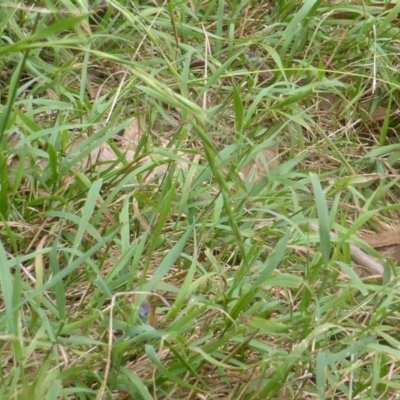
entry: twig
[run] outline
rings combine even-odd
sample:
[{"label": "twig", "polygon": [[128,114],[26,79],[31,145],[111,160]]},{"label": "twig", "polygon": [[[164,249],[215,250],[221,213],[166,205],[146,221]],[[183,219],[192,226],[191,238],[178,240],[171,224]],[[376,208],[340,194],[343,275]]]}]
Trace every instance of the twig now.
[{"label": "twig", "polygon": [[[370,256],[364,252],[357,246],[353,244],[350,244],[350,251],[352,260],[363,267],[372,275],[378,275],[382,276],[384,271],[383,267],[374,257]],[[310,223],[310,227],[313,231],[318,232],[319,230],[318,226],[314,223]],[[335,233],[331,231],[330,235],[332,238],[336,238],[339,236]]]}]

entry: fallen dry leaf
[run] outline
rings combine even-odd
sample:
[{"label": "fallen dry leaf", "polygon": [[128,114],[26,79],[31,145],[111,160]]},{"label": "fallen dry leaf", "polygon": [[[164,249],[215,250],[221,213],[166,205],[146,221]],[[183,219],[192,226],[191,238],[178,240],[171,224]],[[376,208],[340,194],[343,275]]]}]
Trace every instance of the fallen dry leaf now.
[{"label": "fallen dry leaf", "polygon": [[372,233],[360,235],[361,239],[373,248],[379,252],[385,257],[393,258],[396,263],[400,263],[400,226],[396,226],[392,227],[386,227],[384,231],[380,233]]},{"label": "fallen dry leaf", "polygon": [[[269,170],[274,169],[278,164],[278,146],[269,147],[264,149],[258,154],[245,166],[241,170],[239,175],[246,181],[253,167],[255,170],[254,180],[257,181],[267,174]],[[133,160],[135,155],[135,149],[139,142],[141,133],[140,128],[139,121],[135,118],[125,130],[122,139],[118,143],[119,150],[125,154],[125,158],[128,162]],[[90,159],[91,162],[101,162],[114,161],[118,158],[109,144],[106,143],[91,152]],[[145,181],[149,182],[156,177],[168,173],[169,164],[162,164],[157,166],[146,176]],[[177,152],[183,161],[176,161],[177,166],[183,170],[188,169],[188,164],[192,161],[187,153]],[[151,156],[147,156],[140,159],[139,165],[142,165],[152,160]],[[163,141],[162,146],[167,147],[168,143]]]},{"label": "fallen dry leaf", "polygon": [[133,146],[134,149],[138,144],[140,139],[141,133],[139,120],[136,118],[134,119],[133,119],[131,123],[125,128],[123,136],[123,141],[121,142],[121,146],[126,147],[130,146],[129,147]]},{"label": "fallen dry leaf", "polygon": [[[243,180],[247,180],[251,171],[254,170],[254,181],[257,181],[278,165],[278,146],[273,146],[262,150],[240,170],[240,175]],[[135,118],[131,122],[125,129],[123,134],[116,143],[119,150],[124,156],[125,161],[130,162],[135,161],[136,151],[142,132],[140,128],[139,120]],[[105,169],[109,168],[110,164],[116,161],[118,157],[112,147],[106,142],[94,150],[74,168],[78,170],[85,165],[91,166],[97,163],[96,168]],[[165,175],[168,171],[171,163],[164,157],[158,154],[154,154],[137,158],[137,166],[141,166],[147,163],[151,163],[151,170],[144,175],[144,182],[150,182],[160,176]],[[195,163],[199,162],[198,157],[194,159],[187,153],[176,151],[176,153],[181,159],[174,162],[179,169],[187,170],[190,163]],[[18,157],[12,156],[7,160],[10,168],[14,168],[18,165],[20,161]],[[19,135],[10,135],[9,141],[13,143],[13,146],[18,147],[20,140]],[[169,144],[167,141],[160,139],[162,147],[167,148]],[[44,168],[46,164],[45,161],[40,161],[38,165]],[[81,143],[83,139],[78,139],[72,146]],[[174,148],[168,148],[168,151],[174,151]],[[66,181],[74,179],[70,176]],[[120,164],[114,167],[119,168]]]},{"label": "fallen dry leaf", "polygon": [[278,146],[274,146],[272,147],[263,149],[257,156],[241,169],[240,174],[242,179],[246,181],[247,180],[252,169],[255,169],[255,181],[260,180],[263,176],[267,175],[269,171],[277,167],[279,162],[278,150]]}]

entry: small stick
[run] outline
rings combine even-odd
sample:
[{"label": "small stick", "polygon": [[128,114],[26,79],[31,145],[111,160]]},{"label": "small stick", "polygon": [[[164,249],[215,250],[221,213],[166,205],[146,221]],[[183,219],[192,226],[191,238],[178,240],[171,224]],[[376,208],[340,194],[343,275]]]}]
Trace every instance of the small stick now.
[{"label": "small stick", "polygon": [[[370,256],[364,252],[357,246],[353,244],[350,244],[350,251],[352,260],[363,267],[372,275],[378,275],[383,276],[384,269],[382,265],[375,258]],[[318,232],[319,230],[318,226],[314,223],[310,223],[310,227],[313,231]],[[338,235],[331,231],[330,236],[337,239]]]}]

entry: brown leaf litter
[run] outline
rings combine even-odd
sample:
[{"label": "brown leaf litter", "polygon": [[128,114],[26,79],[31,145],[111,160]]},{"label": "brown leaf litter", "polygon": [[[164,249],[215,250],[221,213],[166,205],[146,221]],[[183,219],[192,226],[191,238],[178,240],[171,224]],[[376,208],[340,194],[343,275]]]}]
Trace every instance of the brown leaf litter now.
[{"label": "brown leaf litter", "polygon": [[393,259],[395,263],[400,263],[400,225],[396,225],[392,226],[385,226],[383,231],[379,233],[365,233],[360,235],[360,238],[364,241],[370,246],[379,252],[385,258],[389,258]]},{"label": "brown leaf litter", "polygon": [[[137,161],[137,167],[147,164],[152,163],[152,169],[144,178],[144,182],[150,182],[159,176],[165,175],[168,171],[169,167],[169,162],[167,158],[155,153],[141,157],[137,154],[137,147],[144,131],[141,127],[138,119],[135,118],[125,129],[123,135],[118,138],[116,145],[118,149],[124,156],[124,161],[129,162]],[[247,180],[251,172],[254,172],[254,180],[256,181],[260,179],[272,169],[278,165],[278,146],[274,146],[263,149],[257,154],[245,165],[240,170],[239,175],[243,180]],[[110,164],[116,162],[119,158],[109,143],[105,142],[100,146],[92,151],[75,169],[79,169],[84,165],[90,166],[98,163],[100,168],[108,168]],[[174,161],[178,169],[185,171],[192,162],[198,162],[198,157],[191,157],[188,153],[180,151],[170,147],[168,141],[160,139],[161,147],[171,152],[175,152],[179,159]],[[10,168],[17,166],[20,161],[18,157],[14,155],[8,159],[8,164]],[[10,136],[14,147],[18,147],[18,139],[16,134]],[[46,166],[46,161],[41,161],[37,164],[42,168]],[[85,139],[79,139],[74,142],[72,146],[76,146]],[[120,167],[123,161],[115,167]]]},{"label": "brown leaf litter", "polygon": [[[394,262],[399,263],[400,261],[400,224],[392,227],[386,227],[383,233],[365,233],[359,235],[362,240],[377,251],[382,255],[382,259],[377,259],[369,255],[363,251],[357,246],[353,244],[350,245],[350,251],[352,260],[358,265],[364,268],[368,275],[379,276],[383,276],[384,271],[383,266],[386,258],[390,258],[394,260]],[[309,224],[312,230],[317,232],[319,229],[316,224]],[[331,232],[331,237],[337,237],[337,233]]]}]

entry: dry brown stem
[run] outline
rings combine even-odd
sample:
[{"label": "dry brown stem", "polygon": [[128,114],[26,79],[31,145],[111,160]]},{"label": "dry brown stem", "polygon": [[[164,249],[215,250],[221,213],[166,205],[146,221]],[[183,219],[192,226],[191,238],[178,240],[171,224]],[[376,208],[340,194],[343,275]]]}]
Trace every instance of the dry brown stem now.
[{"label": "dry brown stem", "polygon": [[[371,275],[378,275],[382,276],[384,271],[383,266],[375,258],[370,256],[364,252],[357,246],[353,244],[350,244],[350,251],[352,260],[356,263],[364,268]],[[313,231],[318,232],[319,230],[318,226],[311,222],[310,227]],[[337,238],[338,236],[335,232],[331,232],[330,235],[333,238]]]}]

